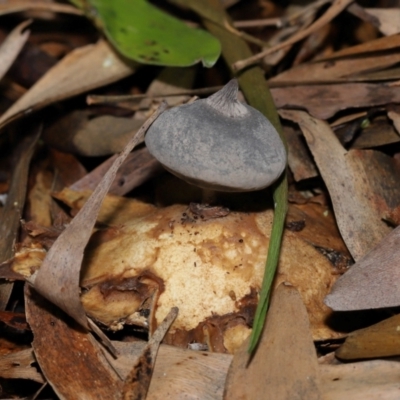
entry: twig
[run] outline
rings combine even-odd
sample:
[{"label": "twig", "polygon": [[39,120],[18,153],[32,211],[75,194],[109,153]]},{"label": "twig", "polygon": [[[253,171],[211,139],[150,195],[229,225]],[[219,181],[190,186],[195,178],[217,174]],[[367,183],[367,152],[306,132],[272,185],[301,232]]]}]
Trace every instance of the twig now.
[{"label": "twig", "polygon": [[270,47],[259,53],[253,56],[241,60],[234,63],[232,67],[235,71],[238,71],[257,62],[263,58],[267,55],[294,44],[310,35],[328,23],[334,18],[350,4],[355,0],[336,0],[326,12],[317,20],[311,25],[307,28],[299,32],[284,42],[272,47]]}]

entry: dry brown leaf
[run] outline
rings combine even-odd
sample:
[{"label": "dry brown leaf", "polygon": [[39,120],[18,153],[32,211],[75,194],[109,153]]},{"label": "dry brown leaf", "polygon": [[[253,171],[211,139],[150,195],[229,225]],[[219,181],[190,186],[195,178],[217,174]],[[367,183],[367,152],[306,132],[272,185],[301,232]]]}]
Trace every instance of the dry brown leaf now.
[{"label": "dry brown leaf", "polygon": [[144,119],[136,120],[132,118],[118,117],[110,115],[102,115],[93,118],[91,109],[84,110],[76,110],[58,119],[44,131],[43,138],[48,145],[61,151],[86,156],[103,156],[113,154],[122,151],[131,138],[144,122]]},{"label": "dry brown leaf", "polygon": [[[131,152],[117,173],[117,175],[110,189],[109,193],[115,195],[122,196],[158,174],[164,170],[160,163],[149,153],[146,147]],[[115,158],[117,156],[113,156],[108,159],[81,179],[70,186],[70,189],[77,191],[90,190],[94,190],[97,185]]]},{"label": "dry brown leaf", "polygon": [[25,29],[32,21],[25,21],[18,25],[7,37],[1,45],[0,50],[0,80],[2,79],[8,70],[11,66],[29,37],[30,31]]},{"label": "dry brown leaf", "polygon": [[0,5],[0,15],[6,15],[12,13],[27,11],[36,11],[57,12],[78,15],[82,15],[82,11],[81,11],[75,7],[65,4],[56,3],[51,1],[32,1],[10,0],[3,0]]},{"label": "dry brown leaf", "polygon": [[324,400],[342,400],[346,399],[357,400],[375,399],[398,400],[399,396],[399,388],[398,379],[400,372],[400,363],[398,358],[391,360],[376,360],[353,363],[326,365],[320,365],[321,383],[321,389]]},{"label": "dry brown leaf", "polygon": [[327,123],[312,117],[304,111],[282,110],[279,114],[284,118],[289,119],[299,124],[301,128],[331,197],[336,219],[342,236],[348,248],[354,259],[358,260],[375,246],[390,230],[382,220],[382,215],[380,211],[380,205],[372,201],[372,197],[380,194],[373,191],[370,178],[366,171],[366,166],[358,155],[357,150],[346,152]]},{"label": "dry brown leaf", "polygon": [[370,107],[400,102],[400,92],[397,87],[384,84],[356,83],[347,83],[349,84],[321,85],[313,85],[305,86],[299,85],[292,87],[272,88],[271,91],[277,108],[297,108],[307,109],[312,116],[321,119],[327,119],[331,117],[339,111],[357,107]]},{"label": "dry brown leaf", "polygon": [[321,60],[303,64],[288,70],[276,76],[270,80],[271,84],[277,82],[286,83],[290,82],[295,83],[299,83],[334,82],[347,81],[351,82],[358,79],[359,74],[361,79],[368,80],[361,74],[388,68],[398,63],[400,55],[396,50],[400,43],[400,35],[382,38],[335,52]]},{"label": "dry brown leaf", "polygon": [[248,341],[245,342],[235,355],[229,370],[225,389],[224,398],[230,400],[255,399],[273,400],[280,399],[322,399],[320,388],[318,362],[310,331],[308,316],[300,295],[295,288],[281,284],[273,294],[266,324],[255,354],[252,358],[248,352]]},{"label": "dry brown leaf", "polygon": [[396,356],[400,356],[400,314],[399,314],[382,321],[369,327],[351,332],[347,337],[345,342],[335,353],[338,358],[348,360],[355,359],[374,358]]},{"label": "dry brown leaf", "polygon": [[4,113],[0,118],[0,127],[2,127],[11,121],[28,113],[35,111],[48,105],[54,102],[59,101],[101,86],[114,82],[131,74],[135,71],[136,66],[127,64],[120,59],[107,42],[101,40],[96,44],[87,46],[74,50],[66,56],[56,65],[52,68],[27,92]]},{"label": "dry brown leaf", "polygon": [[388,113],[388,117],[392,120],[398,134],[400,134],[400,114],[394,111],[389,111]]},{"label": "dry brown leaf", "polygon": [[[147,396],[147,400],[165,400],[167,392],[169,398],[178,400],[187,398],[207,400],[222,400],[223,392],[227,372],[232,359],[232,355],[217,353],[189,350],[161,344],[156,360],[153,375]],[[118,359],[113,359],[107,352],[106,356],[115,369],[123,379],[127,376],[131,369],[132,365],[138,358],[147,344],[144,342],[119,342],[113,341],[113,344],[117,349],[120,354]]]},{"label": "dry brown leaf", "polygon": [[400,227],[397,227],[378,244],[373,250],[369,252],[341,277],[337,281],[330,294],[326,297],[325,302],[328,306],[335,310],[341,311],[371,309],[389,307],[395,307],[400,305],[400,277],[399,260],[400,238]]},{"label": "dry brown leaf", "polygon": [[256,55],[244,60],[239,61],[233,64],[233,68],[236,70],[239,70],[247,66],[252,64],[261,59],[267,55],[291,45],[294,44],[310,35],[312,33],[317,31],[332,20],[350,4],[354,1],[352,0],[335,0],[326,12],[318,19],[311,25],[307,28],[300,31],[284,42],[277,45],[269,48]]},{"label": "dry brown leaf", "polygon": [[31,287],[25,286],[25,302],[27,319],[31,327],[34,337],[32,345],[37,360],[45,377],[60,399],[64,400],[75,399],[95,400],[102,399],[107,400],[120,399],[119,393],[122,387],[122,382],[105,358],[103,352],[90,333],[83,332],[81,328],[71,320],[63,313],[36,293]]},{"label": "dry brown leaf", "polygon": [[145,399],[149,388],[156,360],[156,358],[160,344],[171,325],[178,314],[178,308],[174,306],[156,330],[145,347],[126,378],[122,390],[122,398],[125,400],[134,400]]},{"label": "dry brown leaf", "polygon": [[[20,223],[24,207],[28,180],[29,166],[36,147],[36,145],[41,133],[41,128],[36,128],[36,133],[30,135],[22,139],[18,147],[16,156],[17,162],[11,177],[11,181],[7,199],[5,206],[0,210],[0,262],[4,262],[13,257],[17,238],[19,233]],[[0,310],[5,310],[14,284],[0,280]]]},{"label": "dry brown leaf", "polygon": [[160,107],[131,140],[123,151],[116,159],[101,181],[92,195],[68,226],[57,239],[47,254],[37,275],[33,280],[35,288],[46,298],[56,304],[85,328],[89,329],[88,320],[80,300],[79,274],[85,248],[88,242],[103,200],[111,185],[118,169],[131,151],[142,137],[147,129],[151,124],[165,108],[165,104]]},{"label": "dry brown leaf", "polygon": [[36,368],[31,365],[37,361],[34,357],[32,348],[19,351],[0,356],[0,377],[4,379],[27,379],[35,381],[41,383],[45,382],[44,378],[42,374],[38,372]]}]

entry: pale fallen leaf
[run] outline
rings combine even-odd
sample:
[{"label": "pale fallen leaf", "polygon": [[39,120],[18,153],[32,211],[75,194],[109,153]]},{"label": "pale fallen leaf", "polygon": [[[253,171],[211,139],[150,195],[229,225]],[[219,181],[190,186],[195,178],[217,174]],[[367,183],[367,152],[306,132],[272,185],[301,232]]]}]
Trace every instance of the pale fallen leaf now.
[{"label": "pale fallen leaf", "polygon": [[375,399],[394,400],[399,400],[399,384],[400,364],[399,359],[394,359],[390,360],[376,360],[353,363],[326,365],[320,365],[321,387],[324,400],[342,400],[346,399],[357,400]]},{"label": "pale fallen leaf", "polygon": [[[147,400],[164,400],[167,392],[170,398],[176,400],[189,398],[207,400],[221,400],[223,395],[224,386],[227,372],[232,359],[232,355],[226,354],[189,350],[162,344],[160,347],[156,360],[152,378],[147,396]],[[139,357],[147,343],[141,341],[131,342],[118,342],[114,341],[112,342],[120,354],[116,360],[106,352],[106,356],[110,363],[124,380],[129,373],[133,364]]]},{"label": "pale fallen leaf", "polygon": [[95,44],[73,50],[52,68],[27,92],[8,109],[0,118],[0,128],[13,120],[26,114],[37,110],[57,101],[65,99],[98,87],[103,86],[121,79],[133,73],[137,67],[134,64],[128,65],[118,57],[107,42],[101,40]]},{"label": "pale fallen leaf", "polygon": [[367,173],[366,168],[356,151],[352,150],[348,152],[344,149],[327,123],[312,117],[305,111],[281,110],[280,115],[284,118],[289,119],[299,124],[301,128],[331,197],[338,226],[344,240],[354,259],[358,260],[377,244],[390,230],[382,220],[382,215],[378,206],[372,200],[374,192],[371,188],[371,182]]},{"label": "pale fallen leaf", "polygon": [[5,74],[11,66],[23,47],[29,37],[30,31],[25,29],[32,21],[25,21],[18,25],[7,37],[1,45],[0,50],[0,81],[4,76]]},{"label": "pale fallen leaf", "polygon": [[369,252],[346,272],[343,276],[338,279],[331,292],[325,299],[325,303],[334,310],[340,311],[370,309],[400,306],[400,271],[399,267],[400,231],[400,227],[397,227],[378,244],[373,250]]},{"label": "pale fallen leaf", "polygon": [[392,120],[398,134],[400,134],[400,114],[394,111],[389,111],[388,113],[388,117]]},{"label": "pale fallen leaf", "polygon": [[255,354],[251,356],[248,352],[248,341],[245,341],[234,357],[228,373],[225,389],[224,398],[229,400],[250,399],[263,399],[267,400],[284,399],[321,399],[318,362],[311,335],[308,316],[300,295],[295,288],[281,284],[273,294],[266,324]]},{"label": "pale fallen leaf", "polygon": [[62,4],[51,1],[31,1],[9,0],[3,0],[0,5],[0,15],[6,15],[12,13],[28,11],[47,11],[65,13],[69,14],[82,15],[82,11],[72,6],[66,4]]}]

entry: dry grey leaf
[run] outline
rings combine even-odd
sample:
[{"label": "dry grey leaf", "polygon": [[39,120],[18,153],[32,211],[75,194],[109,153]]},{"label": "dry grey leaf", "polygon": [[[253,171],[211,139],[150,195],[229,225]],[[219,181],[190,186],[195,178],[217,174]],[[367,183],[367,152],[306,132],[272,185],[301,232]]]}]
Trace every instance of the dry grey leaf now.
[{"label": "dry grey leaf", "polygon": [[23,22],[16,27],[7,37],[1,45],[0,50],[0,81],[11,66],[23,47],[27,40],[30,34],[30,31],[24,29],[32,22],[28,20]]},{"label": "dry grey leaf", "polygon": [[4,126],[8,123],[15,119],[44,107],[54,102],[62,100],[101,86],[117,81],[133,73],[136,68],[134,64],[128,65],[120,59],[107,42],[101,40],[95,44],[86,46],[73,50],[52,68],[31,88],[0,117],[0,127]]},{"label": "dry grey leaf", "polygon": [[400,305],[400,265],[399,261],[400,237],[400,227],[397,227],[387,236],[377,246],[354,265],[342,276],[338,280],[335,284],[330,294],[326,297],[325,302],[328,306],[335,310],[342,311],[395,307]]},{"label": "dry grey leaf", "polygon": [[88,320],[80,300],[80,289],[79,284],[81,263],[83,259],[84,250],[88,242],[102,203],[114,179],[118,169],[135,146],[139,142],[147,129],[166,107],[163,103],[156,112],[147,121],[127,145],[124,150],[115,160],[91,196],[69,225],[58,238],[48,252],[37,275],[33,280],[35,288],[46,298],[61,308],[85,328],[89,329]]}]

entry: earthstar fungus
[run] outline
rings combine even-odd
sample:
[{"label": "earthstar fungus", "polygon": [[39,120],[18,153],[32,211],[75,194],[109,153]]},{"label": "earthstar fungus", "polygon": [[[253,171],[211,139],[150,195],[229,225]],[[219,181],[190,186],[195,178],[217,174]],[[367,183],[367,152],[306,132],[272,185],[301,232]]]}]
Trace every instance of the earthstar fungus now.
[{"label": "earthstar fungus", "polygon": [[238,84],[234,78],[219,91],[206,99],[198,100],[190,104],[181,105],[164,112],[152,125],[147,132],[145,142],[151,154],[170,172],[188,182],[204,189],[228,192],[244,192],[262,189],[272,184],[284,171],[286,163],[286,151],[277,131],[264,115],[257,110],[237,100]]}]

